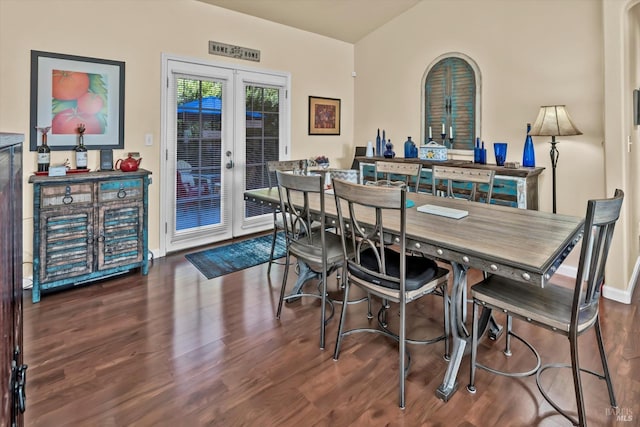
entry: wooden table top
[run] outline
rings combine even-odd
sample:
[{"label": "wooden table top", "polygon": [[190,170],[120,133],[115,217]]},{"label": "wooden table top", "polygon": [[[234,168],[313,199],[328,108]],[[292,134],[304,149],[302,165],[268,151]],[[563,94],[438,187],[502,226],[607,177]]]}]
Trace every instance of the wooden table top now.
[{"label": "wooden table top", "polygon": [[[432,256],[540,286],[545,284],[580,239],[584,218],[472,202],[423,194],[410,193],[407,198],[415,202],[415,206],[407,210],[407,230],[408,248]],[[469,211],[467,217],[456,219],[418,212],[417,207],[425,204],[431,204]],[[279,200],[276,188],[245,191],[245,199],[277,204]],[[337,213],[333,196],[327,194],[325,201],[325,212],[331,223],[336,223]],[[398,235],[399,225],[389,221],[387,231],[392,235]],[[319,213],[319,200],[311,200],[311,210]]]}]

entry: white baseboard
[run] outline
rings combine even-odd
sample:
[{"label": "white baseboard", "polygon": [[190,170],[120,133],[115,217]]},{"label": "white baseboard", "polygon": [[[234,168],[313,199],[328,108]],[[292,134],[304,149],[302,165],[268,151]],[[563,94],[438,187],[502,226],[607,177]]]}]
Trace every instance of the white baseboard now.
[{"label": "white baseboard", "polygon": [[577,267],[565,265],[566,264],[561,264],[556,273],[557,274],[564,276],[575,278],[577,274]]},{"label": "white baseboard", "polygon": [[[640,256],[636,262],[634,270],[626,289],[621,289],[606,285],[603,286],[602,293],[605,298],[626,304],[630,304],[635,286],[638,282],[640,273]],[[577,267],[561,265],[557,271],[557,274],[564,276],[575,278],[577,274]]]}]

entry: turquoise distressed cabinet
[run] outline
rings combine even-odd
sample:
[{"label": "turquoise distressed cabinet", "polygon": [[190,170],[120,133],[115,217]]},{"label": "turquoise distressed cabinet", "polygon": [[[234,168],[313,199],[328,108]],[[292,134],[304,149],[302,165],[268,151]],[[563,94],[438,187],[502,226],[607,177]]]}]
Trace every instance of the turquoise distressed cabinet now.
[{"label": "turquoise distressed cabinet", "polygon": [[59,177],[31,176],[29,182],[34,185],[33,226],[33,280],[32,301],[37,304],[43,291],[82,284],[138,268],[144,276],[148,273],[148,187],[150,183],[150,171],[139,170],[135,172],[107,171],[71,174]]},{"label": "turquoise distressed cabinet", "polygon": [[[538,210],[538,178],[544,167],[511,169],[492,165],[482,165],[460,160],[441,161],[437,162],[417,159],[407,159],[401,158],[393,159],[356,157],[360,164],[360,171],[364,181],[375,179],[375,160],[413,163],[420,162],[423,166],[420,183],[420,191],[431,193],[432,189],[431,165],[436,164],[457,167],[485,169],[495,169],[495,175],[493,188],[492,203],[525,209]],[[469,190],[461,183],[454,183],[454,192],[458,191],[462,193]],[[487,187],[482,185],[478,188],[481,193],[486,193]]]}]

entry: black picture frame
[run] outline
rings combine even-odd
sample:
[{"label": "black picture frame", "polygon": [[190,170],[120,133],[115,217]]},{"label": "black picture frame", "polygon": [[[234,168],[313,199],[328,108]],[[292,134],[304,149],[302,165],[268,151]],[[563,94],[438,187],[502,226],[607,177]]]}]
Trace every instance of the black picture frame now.
[{"label": "black picture frame", "polygon": [[41,133],[38,128],[51,127],[47,137],[47,143],[51,150],[69,150],[76,146],[78,140],[77,125],[82,122],[85,126],[84,141],[86,148],[91,150],[124,148],[124,118],[125,62],[111,60],[39,51],[31,50],[30,135],[30,151],[36,151],[41,139]]}]

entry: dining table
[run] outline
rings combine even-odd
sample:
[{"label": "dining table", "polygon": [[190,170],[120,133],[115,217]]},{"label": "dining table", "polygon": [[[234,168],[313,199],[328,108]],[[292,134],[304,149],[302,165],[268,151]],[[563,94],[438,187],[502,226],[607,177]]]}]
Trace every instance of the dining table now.
[{"label": "dining table", "polygon": [[[437,396],[447,402],[458,389],[457,377],[461,362],[470,345],[470,333],[465,325],[466,315],[467,272],[470,268],[528,283],[532,286],[544,287],[582,237],[584,218],[580,217],[473,202],[460,199],[441,197],[423,193],[409,193],[406,198],[412,202],[406,213],[406,236],[408,249],[436,259],[447,261],[451,266],[453,278],[450,297],[450,316],[452,339],[452,349],[450,359],[442,382],[435,392]],[[279,203],[278,188],[251,189],[244,193],[245,201],[277,207]],[[325,215],[328,227],[338,227],[336,203],[325,199]],[[466,213],[463,217],[457,218],[422,212],[424,206],[445,208]],[[387,222],[385,241],[399,241],[400,223]],[[320,214],[319,197],[308,201],[311,213]],[[482,328],[486,328],[491,318],[490,312],[482,316],[483,320]],[[335,199],[332,194],[326,193],[325,198]],[[372,224],[376,218],[371,217]]]}]

